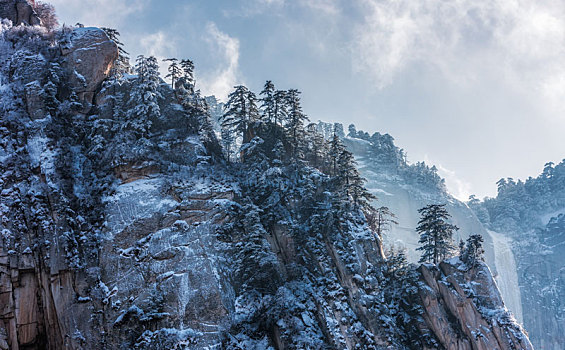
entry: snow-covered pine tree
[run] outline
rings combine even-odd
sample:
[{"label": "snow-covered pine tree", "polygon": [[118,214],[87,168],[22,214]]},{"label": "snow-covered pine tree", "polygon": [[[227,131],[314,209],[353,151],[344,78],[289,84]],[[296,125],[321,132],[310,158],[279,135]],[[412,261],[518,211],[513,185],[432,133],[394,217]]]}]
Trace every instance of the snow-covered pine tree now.
[{"label": "snow-covered pine tree", "polygon": [[177,82],[183,74],[183,70],[178,61],[178,59],[174,58],[168,58],[163,60],[165,62],[169,62],[168,73],[165,77],[166,78],[170,78],[171,80],[171,86],[174,91]]},{"label": "snow-covered pine tree", "polygon": [[180,77],[177,85],[181,86],[189,92],[193,93],[195,89],[195,84],[196,84],[194,76],[194,63],[189,59],[182,59],[180,62],[180,66],[182,70],[182,73]]},{"label": "snow-covered pine tree", "polygon": [[306,161],[312,166],[323,171],[327,168],[326,159],[327,155],[329,151],[328,145],[322,134],[318,132],[316,123],[309,123],[306,128]]},{"label": "snow-covered pine tree", "polygon": [[338,156],[338,170],[336,177],[340,186],[345,192],[346,195],[352,199],[355,208],[364,208],[370,206],[370,201],[377,198],[369,192],[364,186],[365,179],[361,177],[356,165],[356,162],[351,152],[345,148],[344,148]]},{"label": "snow-covered pine tree", "polygon": [[221,130],[221,141],[223,149],[224,154],[228,162],[232,161],[232,156],[235,152],[234,147],[235,149],[235,141],[233,132],[229,129],[223,128]]},{"label": "snow-covered pine tree", "polygon": [[276,90],[273,96],[273,100],[274,110],[273,108],[274,116],[274,125],[282,125],[283,121],[287,118],[287,95],[286,91],[282,90]]},{"label": "snow-covered pine tree", "polygon": [[300,92],[294,88],[287,91],[287,99],[288,109],[287,122],[285,126],[289,139],[291,148],[291,155],[293,159],[301,158],[300,149],[304,142],[304,123],[309,119],[304,113],[301,106],[300,97]]},{"label": "snow-covered pine tree", "polygon": [[354,124],[350,124],[348,127],[349,134],[346,136],[354,138],[357,137],[357,132],[356,128]]},{"label": "snow-covered pine tree", "polygon": [[334,125],[334,130],[332,138],[329,144],[329,151],[328,155],[329,161],[329,175],[336,176],[338,172],[338,163],[340,155],[345,149],[345,147],[342,142],[336,130]]},{"label": "snow-covered pine tree", "polygon": [[124,49],[124,45],[120,40],[120,33],[116,29],[105,27],[100,28],[105,32],[109,39],[113,41],[118,47],[118,56],[110,73],[110,77],[114,79],[119,79],[125,74],[130,73],[131,68],[129,59],[129,53]]},{"label": "snow-covered pine tree", "polygon": [[254,125],[259,119],[258,109],[256,104],[257,100],[255,94],[246,87],[241,85],[235,87],[235,89],[228,97],[228,101],[224,107],[225,112],[222,117],[221,123],[223,128],[233,130],[238,137],[242,137],[244,144],[249,142],[254,136]]},{"label": "snow-covered pine tree", "polygon": [[365,215],[368,224],[372,231],[376,234],[378,238],[382,240],[383,236],[386,232],[390,231],[393,225],[397,225],[396,216],[388,207],[384,206],[372,210],[365,211]]},{"label": "snow-covered pine tree", "polygon": [[267,80],[265,84],[263,89],[260,94],[261,98],[261,109],[263,113],[263,119],[269,122],[274,123],[275,119],[275,87],[271,80]]},{"label": "snow-covered pine tree", "polygon": [[451,216],[448,212],[445,204],[431,204],[418,210],[421,216],[416,230],[420,235],[419,243],[422,245],[415,249],[423,252],[419,262],[422,263],[429,262],[436,264],[448,257],[452,254],[454,247],[452,241],[453,232],[459,229],[458,227],[447,222]]},{"label": "snow-covered pine tree", "polygon": [[148,57],[141,55],[137,57],[135,70],[138,76],[131,92],[129,103],[130,107],[126,114],[126,121],[122,125],[121,130],[131,130],[137,138],[144,138],[148,137],[150,128],[153,122],[161,117],[158,101],[162,96],[158,90],[160,82],[158,62],[156,58],[152,56]]},{"label": "snow-covered pine tree", "polygon": [[479,261],[484,261],[483,237],[479,234],[473,234],[468,237],[463,253],[461,257],[462,261],[470,267],[475,267]]}]

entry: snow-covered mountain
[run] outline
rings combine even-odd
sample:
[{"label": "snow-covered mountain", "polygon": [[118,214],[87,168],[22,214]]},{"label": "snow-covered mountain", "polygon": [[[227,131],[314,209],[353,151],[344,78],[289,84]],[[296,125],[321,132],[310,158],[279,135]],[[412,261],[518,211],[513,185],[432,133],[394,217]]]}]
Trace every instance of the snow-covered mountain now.
[{"label": "snow-covered mountain", "polygon": [[[383,253],[383,242],[368,220],[373,209],[350,154],[337,137],[330,145],[316,129],[302,125],[299,93],[290,91],[293,119],[285,125],[258,117],[258,110],[250,107],[255,96],[244,87],[238,87],[243,109],[231,103],[233,127],[218,140],[212,114],[219,112],[216,100],[203,98],[195,87],[190,60],[175,61],[179,73],[171,85],[160,79],[156,58],[139,56],[133,75],[114,29],[45,26],[53,14],[31,1],[5,0],[0,2],[0,184],[0,349],[480,349],[532,349],[528,336],[506,308],[490,270],[478,250],[474,260],[457,256],[437,264],[411,265],[401,251]],[[393,182],[410,179],[411,185],[398,209],[418,206],[438,197],[428,197],[423,189],[426,185],[446,195],[440,178],[429,167],[403,165],[398,179],[376,168],[370,187],[394,195]],[[228,136],[237,136],[242,149],[230,153]],[[395,161],[387,151],[371,154],[384,162]],[[346,139],[350,147],[364,142]],[[392,185],[386,187],[380,174]],[[391,144],[383,137],[383,148]]]},{"label": "snow-covered mountain", "polygon": [[468,203],[495,237],[502,237],[508,241],[516,259],[518,280],[520,286],[524,325],[527,327],[536,347],[543,349],[562,349],[565,342],[565,166],[565,160],[558,164],[547,163],[539,176],[522,181],[516,181],[510,178],[502,179],[498,182],[498,194],[496,198],[488,198],[483,201],[473,200]]}]

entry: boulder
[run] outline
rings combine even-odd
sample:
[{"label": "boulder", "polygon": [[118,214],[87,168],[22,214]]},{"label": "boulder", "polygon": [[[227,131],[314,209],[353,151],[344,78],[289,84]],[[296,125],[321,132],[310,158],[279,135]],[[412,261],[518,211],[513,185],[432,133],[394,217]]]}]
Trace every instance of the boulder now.
[{"label": "boulder", "polygon": [[103,80],[107,79],[114,62],[118,56],[118,49],[116,44],[110,40],[104,31],[99,28],[91,27],[77,28],[71,33],[67,44],[61,46],[61,53],[65,58],[65,67],[69,73],[69,83],[80,99],[86,102],[91,103],[96,92]]}]

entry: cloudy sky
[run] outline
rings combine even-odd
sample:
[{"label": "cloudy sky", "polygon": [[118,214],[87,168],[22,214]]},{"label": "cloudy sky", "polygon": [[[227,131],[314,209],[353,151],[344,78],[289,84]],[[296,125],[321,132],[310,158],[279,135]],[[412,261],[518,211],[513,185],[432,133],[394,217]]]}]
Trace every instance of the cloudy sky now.
[{"label": "cloudy sky", "polygon": [[507,0],[200,0],[51,0],[59,15],[61,23],[116,27],[132,57],[141,54],[165,57],[191,58],[196,66],[198,83],[203,92],[225,98],[233,85],[243,83],[259,93],[265,80],[271,78],[280,89],[297,88],[302,91],[304,108],[311,120],[339,121],[369,132],[389,132],[408,153],[409,161],[425,160],[438,166],[452,193],[463,200],[472,192],[480,197],[496,195],[495,182],[502,177],[524,178],[537,175],[547,161],[558,162],[565,157],[565,2],[558,0],[535,1]]}]

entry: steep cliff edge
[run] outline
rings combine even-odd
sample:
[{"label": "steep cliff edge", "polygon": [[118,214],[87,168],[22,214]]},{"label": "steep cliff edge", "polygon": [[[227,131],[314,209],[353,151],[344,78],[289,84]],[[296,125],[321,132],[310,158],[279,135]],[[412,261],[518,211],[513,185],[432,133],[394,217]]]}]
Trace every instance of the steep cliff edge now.
[{"label": "steep cliff edge", "polygon": [[487,264],[481,263],[472,268],[468,267],[456,257],[438,264],[440,266],[423,265],[418,268],[423,285],[419,292],[424,310],[423,317],[425,324],[434,334],[444,349],[534,349],[524,331],[506,308]]},{"label": "steep cliff edge", "polygon": [[[494,310],[504,309],[489,272],[461,272],[445,262],[438,271],[424,266],[419,272],[399,253],[382,254],[381,241],[370,229],[362,212],[335,186],[336,179],[317,168],[283,155],[265,157],[275,146],[261,139],[245,152],[245,161],[234,163],[224,160],[199,95],[193,91],[188,98],[161,81],[148,82],[141,76],[108,77],[118,54],[116,45],[98,28],[78,28],[47,32],[43,27],[3,26],[0,36],[0,105],[0,184],[0,349],[390,349],[451,348],[452,342],[482,346],[468,336],[479,327],[490,329],[500,349],[528,347],[527,338],[514,323],[494,323],[468,294],[461,292],[466,284]],[[139,114],[137,95],[155,99]],[[458,311],[452,289],[458,292],[465,308]],[[256,137],[264,137],[273,130],[257,128]],[[447,305],[440,313],[431,305]],[[445,279],[452,287],[438,287]],[[471,325],[466,332],[461,325]]]}]

